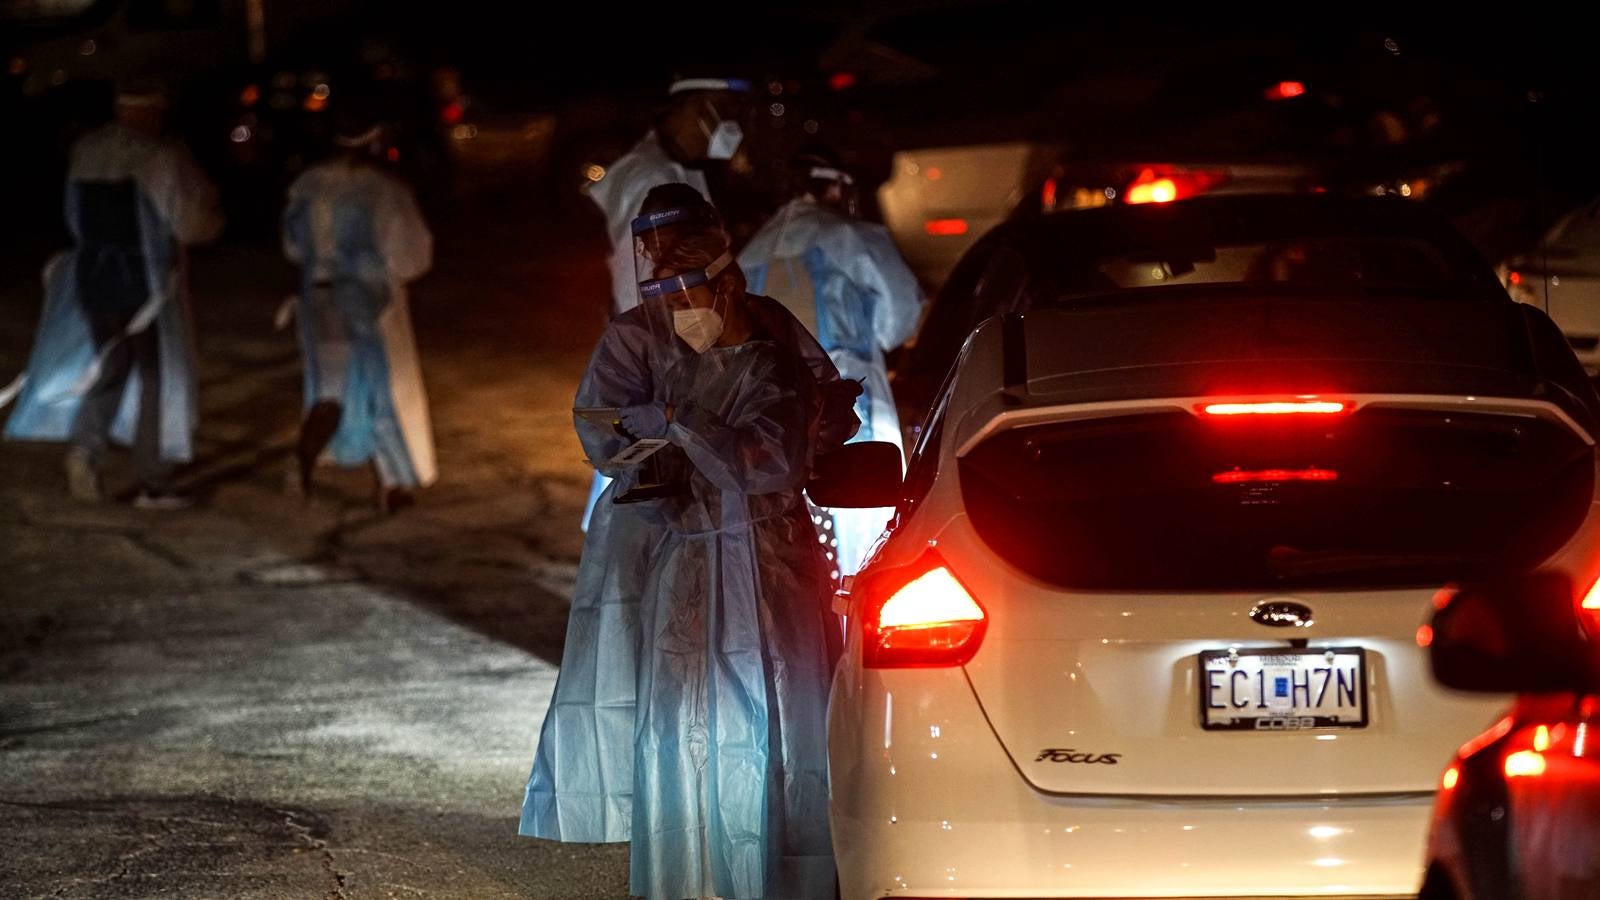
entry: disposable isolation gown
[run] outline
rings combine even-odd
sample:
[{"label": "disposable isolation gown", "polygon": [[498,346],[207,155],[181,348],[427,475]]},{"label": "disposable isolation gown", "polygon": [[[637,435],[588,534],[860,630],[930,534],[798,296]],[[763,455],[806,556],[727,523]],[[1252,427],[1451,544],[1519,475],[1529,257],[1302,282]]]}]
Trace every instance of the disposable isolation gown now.
[{"label": "disposable isolation gown", "polygon": [[830,672],[827,636],[832,581],[802,497],[816,449],[815,429],[821,405],[803,363],[773,341],[754,341],[684,358],[667,377],[667,395],[676,409],[667,436],[684,460],[690,492],[661,501],[649,510],[666,528],[654,549],[641,605],[630,884],[633,893],[653,898],[833,898],[834,876],[827,816],[826,706]]},{"label": "disposable isolation gown", "polygon": [[432,430],[404,285],[427,272],[432,263],[432,238],[409,188],[374,167],[335,159],[308,169],[290,187],[282,240],[286,255],[303,269],[297,318],[304,373],[304,406],[328,400],[342,403],[342,418],[328,449],[336,464],[352,467],[374,461],[384,485],[412,488],[431,484],[437,476]]},{"label": "disposable isolation gown", "polygon": [[[92,185],[132,183],[136,191],[139,253],[150,292],[146,308],[156,311],[152,322],[159,344],[159,456],[164,463],[179,464],[191,461],[198,413],[194,349],[183,246],[215,238],[223,226],[214,189],[181,144],[161,140],[113,123],[86,135],[72,148],[63,207],[67,225],[77,246],[52,258],[44,270],[44,307],[29,362],[4,434],[7,439],[62,441],[69,439],[98,355],[79,293],[80,273],[119,261],[99,258],[104,253],[84,246],[84,190]],[[120,444],[132,444],[144,374],[136,370],[127,381],[111,433]]]},{"label": "disposable isolation gown", "polygon": [[[612,497],[632,486],[633,472],[604,464],[625,446],[624,438],[577,416],[575,424],[587,454],[604,474],[619,476],[596,507],[581,557],[560,675],[542,728],[534,765],[527,787],[519,830],[522,835],[575,842],[620,842],[632,836],[635,704],[640,646],[639,603],[652,568],[652,554],[665,538],[666,526],[645,509],[652,504],[613,504]],[[668,399],[666,380],[659,376],[693,353],[680,341],[648,323],[646,309],[636,308],[614,319],[601,338],[574,401],[577,407],[620,407]],[[841,379],[822,349],[795,318],[770,298],[751,296],[746,301],[760,331],[796,353],[805,363],[821,397],[822,414],[817,443],[823,449],[837,448],[853,435],[858,425],[852,406],[858,387]]]},{"label": "disposable isolation gown", "polygon": [[[863,426],[855,439],[890,442],[903,449],[900,425],[883,354],[900,346],[914,334],[920,320],[924,300],[915,277],[882,226],[853,220],[810,200],[799,197],[783,207],[752,239],[738,258],[754,292],[771,294],[813,332],[844,378],[859,381],[865,389],[856,406]],[[886,509],[833,510],[838,544],[836,556],[843,574],[854,574],[892,512]]]}]

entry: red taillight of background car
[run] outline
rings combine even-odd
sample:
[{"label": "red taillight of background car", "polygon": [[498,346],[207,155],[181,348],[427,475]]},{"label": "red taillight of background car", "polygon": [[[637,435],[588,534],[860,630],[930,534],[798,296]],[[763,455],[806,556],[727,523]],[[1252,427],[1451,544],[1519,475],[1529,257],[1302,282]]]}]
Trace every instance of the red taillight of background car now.
[{"label": "red taillight of background car", "polygon": [[931,219],[925,222],[925,232],[932,236],[958,236],[966,234],[969,229],[969,223],[964,219],[958,218]]},{"label": "red taillight of background car", "polygon": [[1124,193],[1125,203],[1132,204],[1165,203],[1188,198],[1205,192],[1226,180],[1226,173],[1219,171],[1191,170],[1178,170],[1164,171],[1152,167],[1143,169],[1129,185]]},{"label": "red taillight of background car", "polygon": [[869,668],[930,667],[961,666],[971,659],[980,644],[987,625],[987,612],[942,562],[930,555],[920,565],[890,570],[866,578],[858,589],[865,594],[862,608],[864,665]]}]

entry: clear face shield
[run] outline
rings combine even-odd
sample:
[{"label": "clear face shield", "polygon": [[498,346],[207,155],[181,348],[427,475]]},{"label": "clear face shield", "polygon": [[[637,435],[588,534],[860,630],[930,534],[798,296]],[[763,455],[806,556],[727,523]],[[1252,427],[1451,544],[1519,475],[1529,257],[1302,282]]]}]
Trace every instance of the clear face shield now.
[{"label": "clear face shield", "polygon": [[858,194],[853,177],[847,172],[828,166],[813,166],[808,173],[813,192],[821,203],[853,218],[859,215]]},{"label": "clear face shield", "polygon": [[705,142],[705,158],[714,161],[732,160],[744,138],[744,125],[751,117],[752,107],[748,98],[753,91],[751,84],[743,79],[713,78],[689,78],[675,81],[669,89],[671,95],[693,92],[700,96],[700,104],[696,112],[696,120]]},{"label": "clear face shield", "polygon": [[675,208],[636,217],[633,223],[635,267],[640,303],[651,329],[653,338],[669,346],[701,354],[714,345],[721,334],[726,311],[712,287],[713,280],[733,262],[726,250],[702,268],[672,269],[673,252],[683,240],[692,239],[703,244],[710,235],[725,249],[727,238],[720,225],[703,211]]}]

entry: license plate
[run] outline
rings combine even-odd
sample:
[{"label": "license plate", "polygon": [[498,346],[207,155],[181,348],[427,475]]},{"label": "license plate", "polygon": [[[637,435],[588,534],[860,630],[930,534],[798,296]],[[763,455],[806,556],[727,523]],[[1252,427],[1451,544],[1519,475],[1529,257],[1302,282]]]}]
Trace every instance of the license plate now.
[{"label": "license plate", "polygon": [[1321,728],[1359,728],[1368,725],[1364,648],[1209,650],[1200,653],[1200,681],[1201,723],[1206,730],[1291,731]]}]

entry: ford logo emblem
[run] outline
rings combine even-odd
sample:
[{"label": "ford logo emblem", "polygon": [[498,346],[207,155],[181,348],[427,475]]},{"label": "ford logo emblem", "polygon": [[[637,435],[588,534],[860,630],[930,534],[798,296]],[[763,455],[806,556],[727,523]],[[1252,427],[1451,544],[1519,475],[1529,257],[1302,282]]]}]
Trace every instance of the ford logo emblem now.
[{"label": "ford logo emblem", "polygon": [[1313,611],[1307,606],[1297,602],[1282,600],[1266,600],[1258,603],[1250,610],[1249,615],[1255,622],[1272,627],[1310,627],[1313,623]]}]

